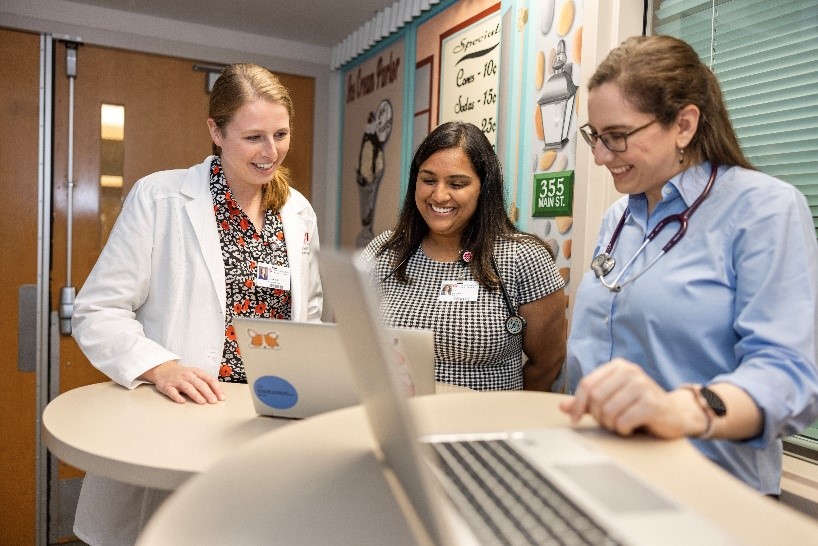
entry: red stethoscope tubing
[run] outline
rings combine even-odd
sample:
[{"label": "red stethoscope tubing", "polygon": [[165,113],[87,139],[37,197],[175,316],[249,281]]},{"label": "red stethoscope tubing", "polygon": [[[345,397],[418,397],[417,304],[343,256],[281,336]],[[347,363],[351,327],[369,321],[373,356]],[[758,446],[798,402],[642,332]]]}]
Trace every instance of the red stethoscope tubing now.
[{"label": "red stethoscope tubing", "polygon": [[[660,221],[651,231],[636,253],[625,266],[611,286],[602,281],[604,285],[611,289],[619,290],[622,286],[618,281],[645,246],[651,241],[669,224],[673,222],[679,222],[679,229],[664,246],[657,257],[650,265],[659,257],[669,251],[680,241],[687,231],[689,219],[709,194],[717,174],[718,166],[713,162],[709,179],[704,189],[696,200],[686,209],[681,213],[670,215]],[[597,256],[592,263],[592,269],[600,279],[612,271],[616,261],[612,258],[611,253],[617,241],[630,210],[626,208],[616,227],[606,248],[605,253]],[[603,267],[609,263],[610,267],[604,272]]]}]

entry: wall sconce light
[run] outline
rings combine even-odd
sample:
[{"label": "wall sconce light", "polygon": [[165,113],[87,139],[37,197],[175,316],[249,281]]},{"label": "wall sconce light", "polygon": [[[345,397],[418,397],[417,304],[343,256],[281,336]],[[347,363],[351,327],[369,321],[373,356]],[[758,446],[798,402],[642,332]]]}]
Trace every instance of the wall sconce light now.
[{"label": "wall sconce light", "polygon": [[563,148],[569,140],[568,133],[571,119],[573,114],[575,97],[578,87],[573,83],[572,74],[572,63],[566,63],[567,59],[566,48],[564,40],[560,40],[557,46],[557,52],[553,63],[554,73],[543,86],[543,93],[538,102],[541,112],[544,140],[544,150]]}]

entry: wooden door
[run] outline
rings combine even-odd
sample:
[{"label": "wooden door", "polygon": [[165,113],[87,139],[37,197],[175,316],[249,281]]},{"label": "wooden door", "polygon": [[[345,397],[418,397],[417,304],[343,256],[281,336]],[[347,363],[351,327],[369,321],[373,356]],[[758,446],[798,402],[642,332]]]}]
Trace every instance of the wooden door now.
[{"label": "wooden door", "polygon": [[[195,61],[79,44],[74,85],[73,172],[73,236],[70,283],[79,290],[99,255],[117,206],[138,178],[158,170],[189,167],[202,161],[212,150],[206,124],[207,112],[206,74],[192,70]],[[36,283],[39,49],[39,35],[0,30],[0,66],[6,76],[0,80],[0,162],[0,186],[7,201],[6,213],[1,215],[4,257],[15,265],[1,268],[4,325],[6,332],[17,332],[17,296],[17,286]],[[3,362],[0,436],[3,442],[0,459],[0,544],[33,544],[35,540],[35,435],[36,411],[35,374],[17,372],[16,334],[1,337]],[[52,203],[52,232],[43,235],[51,244],[51,309],[58,310],[61,288],[68,283],[67,239],[69,78],[66,73],[66,43],[55,43],[54,133]],[[291,89],[296,112],[292,149],[284,164],[291,169],[298,190],[310,198],[312,154],[314,79],[280,74],[283,83]],[[64,496],[76,496],[82,472],[60,462],[55,473],[58,479],[49,485],[50,494],[63,497],[49,503],[51,512],[62,510],[71,513],[49,514],[51,542],[70,538],[74,502]],[[123,186],[113,192],[100,186],[101,165],[110,163],[112,149],[101,135],[102,104],[124,106],[124,143],[113,154],[121,153]],[[89,364],[72,337],[59,335],[59,377],[58,393],[108,379]]]},{"label": "wooden door", "polygon": [[314,78],[280,73],[276,73],[282,83],[290,92],[293,102],[295,115],[292,121],[292,132],[290,150],[283,164],[290,169],[293,179],[293,187],[303,194],[307,199],[311,200],[312,179],[313,139],[315,84]]},{"label": "wooden door", "polygon": [[35,543],[35,457],[36,373],[18,371],[17,335],[18,327],[18,287],[37,282],[38,138],[39,110],[39,35],[0,29],[0,124],[0,190],[5,204],[0,219],[3,265],[0,269],[0,295],[2,302],[0,348],[0,440],[0,545],[26,545]]}]

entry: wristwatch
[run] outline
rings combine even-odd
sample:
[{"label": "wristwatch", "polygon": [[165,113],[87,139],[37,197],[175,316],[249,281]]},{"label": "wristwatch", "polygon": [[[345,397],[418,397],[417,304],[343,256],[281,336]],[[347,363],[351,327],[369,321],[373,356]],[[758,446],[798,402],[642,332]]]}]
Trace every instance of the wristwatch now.
[{"label": "wristwatch", "polygon": [[722,399],[712,390],[706,386],[689,384],[685,384],[680,387],[689,390],[694,394],[694,398],[701,408],[705,415],[707,421],[706,430],[700,435],[696,437],[700,439],[709,439],[714,431],[714,425],[715,417],[722,417],[726,415],[727,411],[726,407]]},{"label": "wristwatch", "polygon": [[699,391],[714,414],[719,417],[723,417],[727,412],[726,406],[720,397],[713,391],[706,386],[701,386]]}]

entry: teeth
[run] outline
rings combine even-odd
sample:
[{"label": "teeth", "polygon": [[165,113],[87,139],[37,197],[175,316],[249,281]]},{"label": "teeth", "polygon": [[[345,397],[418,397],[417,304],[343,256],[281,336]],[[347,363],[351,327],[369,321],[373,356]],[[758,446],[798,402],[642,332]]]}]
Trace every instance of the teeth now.
[{"label": "teeth", "polygon": [[256,166],[261,169],[268,169],[272,167],[273,165],[273,163],[265,163],[263,164],[259,163],[255,163]]},{"label": "teeth", "polygon": [[630,167],[624,166],[625,167],[613,168],[609,168],[610,172],[613,174],[621,174],[627,171]]},{"label": "teeth", "polygon": [[434,212],[441,213],[447,213],[455,209],[453,208],[455,207],[437,207],[433,205],[431,207]]}]

